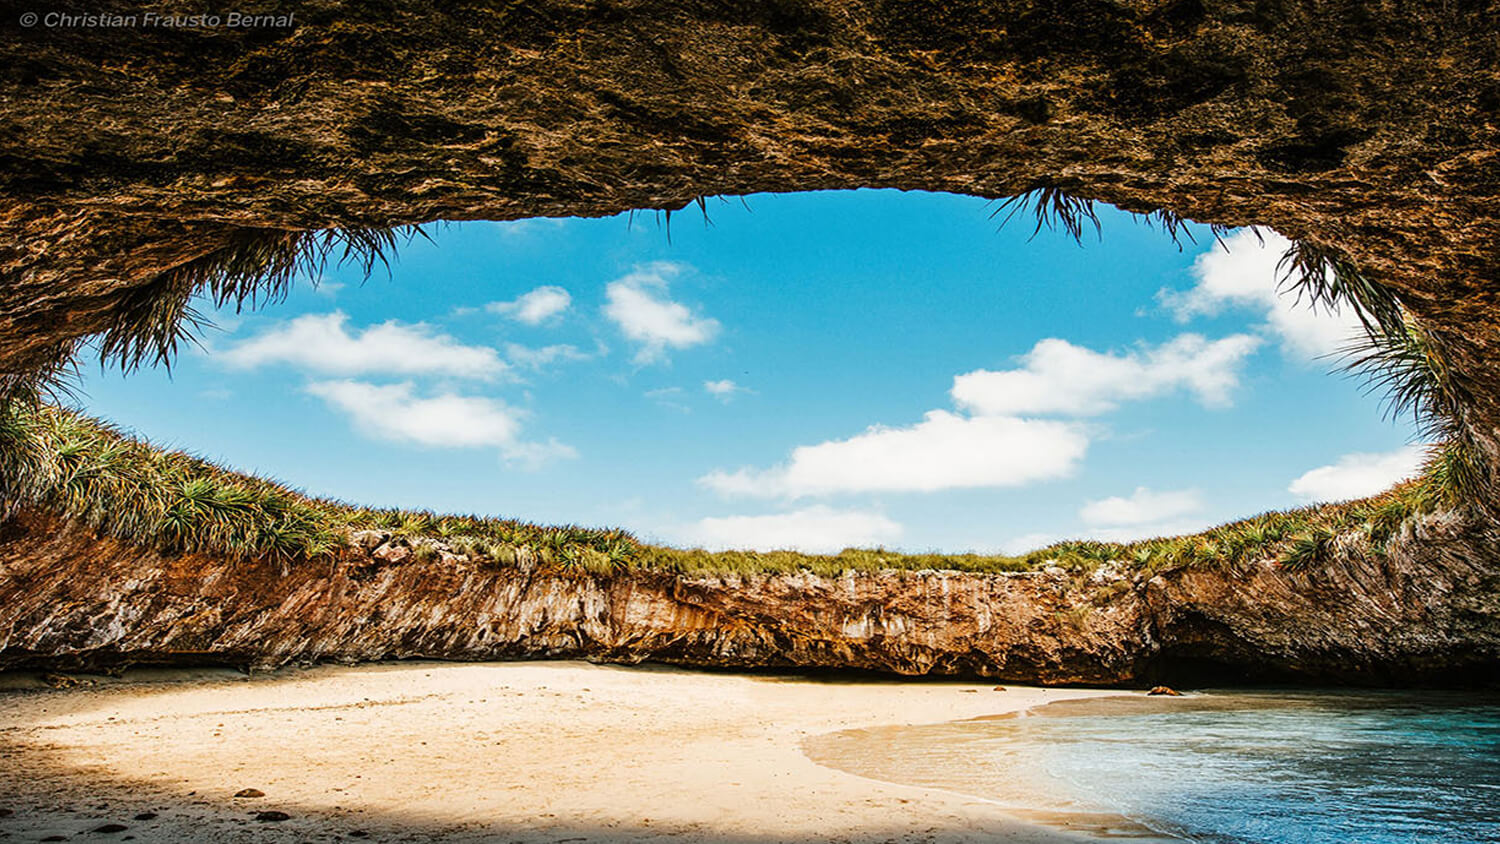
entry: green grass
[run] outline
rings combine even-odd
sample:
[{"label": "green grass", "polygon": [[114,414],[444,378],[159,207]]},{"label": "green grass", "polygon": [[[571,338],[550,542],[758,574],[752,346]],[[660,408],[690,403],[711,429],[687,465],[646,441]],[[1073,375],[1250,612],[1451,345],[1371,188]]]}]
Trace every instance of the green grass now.
[{"label": "green grass", "polygon": [[1070,540],[1019,556],[964,554],[906,554],[880,549],[850,549],[827,556],[792,552],[710,551],[649,545],[620,529],[536,525],[516,520],[363,507],[308,497],[274,481],[233,472],[192,456],[158,448],[75,411],[47,404],[13,402],[0,412],[0,519],[25,506],[60,514],[100,534],[167,552],[196,552],[242,559],[272,559],[288,565],[327,557],[347,548],[352,531],[379,529],[407,542],[417,563],[437,564],[446,552],[499,567],[527,564],[579,572],[656,571],[694,576],[808,571],[822,575],[884,570],[918,571],[1011,572],[1057,567],[1076,573],[1088,573],[1109,562],[1153,573],[1189,566],[1232,570],[1258,559],[1277,559],[1290,568],[1306,568],[1325,560],[1332,537],[1357,532],[1375,553],[1415,514],[1451,505],[1457,499],[1450,485],[1455,458],[1446,450],[1437,453],[1426,476],[1371,499],[1266,513],[1189,536],[1155,538],[1126,544]]}]

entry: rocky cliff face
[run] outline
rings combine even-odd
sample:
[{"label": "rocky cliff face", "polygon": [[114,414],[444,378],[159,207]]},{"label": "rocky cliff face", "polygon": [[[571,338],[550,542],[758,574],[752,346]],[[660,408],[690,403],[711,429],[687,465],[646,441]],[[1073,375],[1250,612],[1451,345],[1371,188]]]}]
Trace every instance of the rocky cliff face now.
[{"label": "rocky cliff face", "polygon": [[1384,557],[1361,553],[1357,539],[1343,542],[1333,561],[1311,572],[1294,574],[1265,561],[1240,572],[1185,570],[1156,575],[1107,566],[1088,573],[1062,571],[984,575],[949,572],[850,573],[834,579],[807,574],[694,578],[642,572],[601,575],[547,571],[533,566],[483,567],[458,557],[427,562],[357,546],[338,559],[283,569],[273,564],[161,555],[101,539],[35,512],[20,514],[0,534],[0,668],[101,668],[136,663],[214,663],[266,668],[301,662],[416,658],[454,659],[581,658],[625,663],[653,660],[708,667],[862,669],[910,675],[977,675],[1018,682],[1123,685],[1165,682],[1280,680],[1382,684],[1488,682],[1500,666],[1500,567],[1474,562],[1496,559],[1497,538],[1450,519],[1429,519],[1407,531]]}]

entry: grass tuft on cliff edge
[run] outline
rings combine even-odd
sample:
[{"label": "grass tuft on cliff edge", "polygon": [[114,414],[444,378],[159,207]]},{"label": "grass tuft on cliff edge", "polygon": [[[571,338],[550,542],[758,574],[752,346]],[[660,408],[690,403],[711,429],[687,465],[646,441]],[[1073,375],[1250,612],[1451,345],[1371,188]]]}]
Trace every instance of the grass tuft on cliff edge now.
[{"label": "grass tuft on cliff edge", "polygon": [[1275,559],[1288,568],[1305,569],[1324,561],[1337,537],[1353,535],[1375,554],[1415,515],[1450,506],[1458,497],[1450,487],[1461,476],[1450,449],[1437,452],[1426,475],[1374,498],[1262,514],[1190,536],[1156,538],[1130,543],[1067,541],[1019,556],[963,554],[904,554],[878,549],[849,549],[832,556],[791,552],[710,551],[649,545],[620,529],[536,525],[515,520],[368,508],[308,497],[272,480],[236,473],[183,453],[161,449],[78,412],[43,403],[12,402],[0,410],[0,522],[26,506],[58,514],[101,534],[168,553],[200,553],[233,558],[274,560],[289,566],[346,552],[356,530],[381,530],[411,547],[416,561],[431,564],[449,553],[494,566],[530,565],[597,573],[644,570],[689,575],[748,574],[807,571],[822,575],[885,570],[1027,571],[1052,566],[1083,572],[1111,562],[1153,572],[1191,566],[1233,569],[1258,560]]}]

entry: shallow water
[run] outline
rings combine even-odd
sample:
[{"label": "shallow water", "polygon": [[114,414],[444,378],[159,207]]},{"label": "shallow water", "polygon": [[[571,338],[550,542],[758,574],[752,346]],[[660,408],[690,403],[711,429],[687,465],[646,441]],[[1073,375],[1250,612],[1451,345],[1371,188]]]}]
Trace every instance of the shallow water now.
[{"label": "shallow water", "polygon": [[850,731],[809,739],[804,748],[818,762],[872,778],[955,791],[1019,807],[1040,820],[1080,826],[1077,819],[1117,817],[1119,822],[1094,824],[1119,836],[1153,831],[1204,844],[1455,844],[1459,842],[1500,842],[1500,696],[1453,693],[1294,693],[1208,694],[1177,699],[1119,697],[1059,702],[1022,716],[922,726]]}]

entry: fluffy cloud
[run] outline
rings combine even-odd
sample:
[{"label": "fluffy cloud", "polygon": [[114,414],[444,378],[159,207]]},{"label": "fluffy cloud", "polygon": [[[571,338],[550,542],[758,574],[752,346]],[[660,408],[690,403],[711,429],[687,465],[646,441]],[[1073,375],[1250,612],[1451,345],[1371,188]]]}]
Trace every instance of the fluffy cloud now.
[{"label": "fluffy cloud", "polygon": [[698,479],[700,484],[723,495],[796,498],[805,496],[876,492],[931,492],[946,489],[1019,486],[1072,474],[1088,449],[1089,433],[1082,423],[1022,417],[1034,414],[1088,416],[1108,412],[1124,401],[1144,399],[1183,389],[1209,405],[1226,405],[1237,383],[1240,364],[1261,342],[1246,334],[1213,341],[1187,333],[1165,344],[1121,354],[1101,353],[1057,339],[1042,340],[1024,357],[1020,368],[1003,371],[977,371],[955,377],[951,394],[956,404],[969,415],[933,409],[916,425],[897,428],[875,426],[852,438],[797,447],[784,464],[763,470],[715,471]]},{"label": "fluffy cloud", "polygon": [[505,446],[515,441],[520,430],[519,413],[492,399],[445,394],[430,398],[417,398],[411,384],[378,385],[352,380],[314,382],[306,388],[308,392],[349,415],[359,429],[378,438],[435,446],[454,447]]},{"label": "fluffy cloud", "polygon": [[728,378],[719,380],[707,380],[702,383],[705,391],[722,402],[728,403],[736,393],[747,392],[749,391]]},{"label": "fluffy cloud", "polygon": [[546,459],[577,456],[573,449],[554,440],[544,444],[521,442],[519,438],[523,413],[493,399],[444,393],[430,397],[419,397],[410,383],[379,385],[353,380],[338,380],[310,383],[305,390],[349,417],[357,429],[374,438],[433,447],[497,447],[507,459],[534,465]]},{"label": "fluffy cloud", "polygon": [[1022,368],[1000,371],[979,370],[955,377],[951,395],[959,406],[981,415],[1054,414],[1078,416],[1097,415],[1114,409],[1121,401],[1145,399],[1183,389],[1195,395],[1204,405],[1219,406],[1229,404],[1231,391],[1238,385],[1239,366],[1261,343],[1250,335],[1235,335],[1211,342],[1198,334],[1183,334],[1160,346],[1118,354],[1101,353],[1055,338],[1041,340],[1022,359]]},{"label": "fluffy cloud", "polygon": [[540,286],[511,301],[491,303],[485,306],[488,311],[506,316],[514,320],[533,326],[538,325],[568,309],[572,301],[571,296],[566,289],[556,286]]},{"label": "fluffy cloud", "polygon": [[668,349],[682,349],[707,343],[717,335],[721,325],[714,319],[695,315],[691,309],[668,296],[669,280],[681,273],[681,268],[671,263],[656,263],[642,267],[607,285],[604,315],[615,323],[624,336],[639,345],[635,361],[640,364],[661,361]]},{"label": "fluffy cloud", "polygon": [[349,318],[343,312],[321,315],[305,315],[281,324],[218,353],[218,358],[234,368],[248,369],[279,363],[329,375],[359,375],[363,374],[428,375],[489,379],[505,374],[509,367],[492,347],[466,345],[421,323],[405,324],[393,320],[351,333],[346,327]]},{"label": "fluffy cloud", "polygon": [[786,464],[767,470],[742,469],[732,473],[714,472],[699,479],[701,484],[722,494],[762,497],[787,497],[866,492],[930,492],[944,489],[1015,486],[1071,474],[1089,446],[1086,434],[1074,423],[1006,417],[966,417],[936,409],[914,426],[899,428],[876,426],[852,438],[796,448]]},{"label": "fluffy cloud", "polygon": [[1359,334],[1360,323],[1350,308],[1332,312],[1314,307],[1305,299],[1299,303],[1296,293],[1278,291],[1284,272],[1278,268],[1279,261],[1291,244],[1286,238],[1274,233],[1262,233],[1263,242],[1249,229],[1234,233],[1225,239],[1225,248],[1213,247],[1197,257],[1191,270],[1197,285],[1186,291],[1163,290],[1160,300],[1183,321],[1199,315],[1216,315],[1229,306],[1250,309],[1264,314],[1266,330],[1277,336],[1287,354],[1312,359],[1338,352]]},{"label": "fluffy cloud", "polygon": [[1080,518],[1087,524],[1095,526],[1134,526],[1158,523],[1196,512],[1203,506],[1200,493],[1196,490],[1154,492],[1144,487],[1138,487],[1130,497],[1113,497],[1087,502],[1079,511]]},{"label": "fluffy cloud", "polygon": [[848,547],[866,547],[882,545],[900,539],[903,526],[877,513],[815,506],[786,513],[756,516],[735,516],[703,519],[681,532],[686,543],[714,550],[794,550],[806,553],[833,553]]},{"label": "fluffy cloud", "polygon": [[1410,445],[1392,452],[1382,453],[1356,453],[1345,455],[1332,464],[1310,470],[1293,481],[1288,488],[1291,493],[1309,501],[1338,501],[1374,495],[1417,473],[1426,457],[1427,447],[1422,445]]}]

